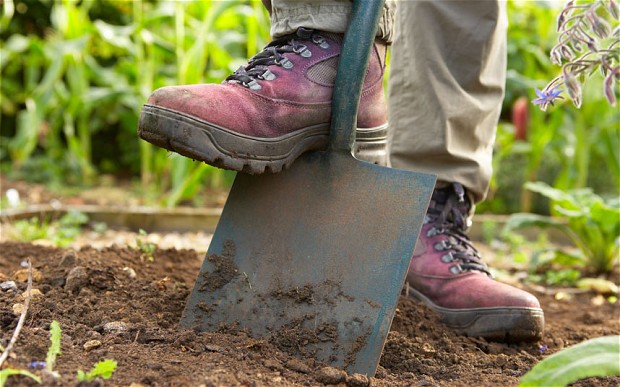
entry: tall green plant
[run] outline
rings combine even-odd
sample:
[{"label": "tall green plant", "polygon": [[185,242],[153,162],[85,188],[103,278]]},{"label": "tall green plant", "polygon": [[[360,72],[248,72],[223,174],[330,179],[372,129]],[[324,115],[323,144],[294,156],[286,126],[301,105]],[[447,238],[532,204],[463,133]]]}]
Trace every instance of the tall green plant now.
[{"label": "tall green plant", "polygon": [[49,2],[40,0],[29,3],[27,13],[45,16],[48,27],[45,34],[27,30],[27,17],[15,16],[10,6],[4,7],[0,21],[1,33],[9,31],[0,49],[2,145],[0,159],[10,159],[13,169],[26,168],[37,158],[46,160],[47,167],[32,169],[52,171],[55,179],[64,182],[89,182],[99,168],[109,172],[121,172],[128,168],[140,175],[143,186],[155,189],[164,197],[171,193],[167,204],[174,205],[182,200],[191,199],[203,187],[227,181],[219,170],[183,158],[171,157],[165,152],[137,139],[135,134],[139,110],[151,92],[161,86],[220,81],[263,46],[269,38],[269,22],[260,0],[171,2],[166,0],[121,2],[108,0],[98,0],[79,2],[68,0]]}]

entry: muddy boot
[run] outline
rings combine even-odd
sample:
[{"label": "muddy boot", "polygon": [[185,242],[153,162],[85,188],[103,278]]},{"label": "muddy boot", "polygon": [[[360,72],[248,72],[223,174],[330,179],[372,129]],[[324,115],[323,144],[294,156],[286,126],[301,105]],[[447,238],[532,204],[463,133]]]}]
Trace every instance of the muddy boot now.
[{"label": "muddy boot", "polygon": [[[300,28],[295,34],[274,41],[222,83],[164,87],[153,92],[141,113],[138,133],[139,137],[156,145],[217,167],[250,173],[277,172],[293,163],[298,156],[307,151],[326,149],[329,139],[332,93],[343,36]],[[383,89],[386,47],[376,42],[372,51],[363,87],[357,121],[359,128],[372,131],[387,127],[387,109]]]},{"label": "muddy boot", "polygon": [[465,233],[468,214],[471,206],[464,189],[460,184],[453,184],[446,187],[435,189],[407,275],[406,292],[412,298],[423,302],[441,315],[444,323],[461,334],[502,341],[525,341],[541,339],[544,325],[543,312],[535,296],[517,288],[495,281],[492,277],[487,267]]}]

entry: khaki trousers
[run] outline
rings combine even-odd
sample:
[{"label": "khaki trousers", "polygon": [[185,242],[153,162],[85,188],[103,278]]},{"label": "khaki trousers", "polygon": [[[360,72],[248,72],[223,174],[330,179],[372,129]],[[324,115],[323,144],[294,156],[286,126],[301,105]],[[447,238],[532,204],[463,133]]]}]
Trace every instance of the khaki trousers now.
[{"label": "khaki trousers", "polygon": [[[506,70],[506,38],[507,20],[505,3],[499,0],[463,0],[459,1],[427,0],[387,1],[377,32],[378,37],[393,44],[388,85],[391,139],[390,144],[392,166],[397,168],[437,174],[439,184],[453,182],[463,183],[474,203],[483,200],[487,192],[492,171],[492,154],[496,127],[504,94]],[[264,1],[271,14],[271,34],[276,37],[292,33],[299,27],[341,33],[345,31],[351,7],[350,0],[308,1],[280,0]]]}]

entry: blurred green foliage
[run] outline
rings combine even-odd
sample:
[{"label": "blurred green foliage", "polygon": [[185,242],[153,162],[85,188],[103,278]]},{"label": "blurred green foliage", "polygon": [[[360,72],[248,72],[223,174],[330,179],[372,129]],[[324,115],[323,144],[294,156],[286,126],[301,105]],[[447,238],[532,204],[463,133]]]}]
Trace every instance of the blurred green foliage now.
[{"label": "blurred green foliage", "polygon": [[[59,185],[82,185],[94,183],[99,173],[139,179],[146,196],[158,196],[162,204],[172,206],[194,198],[206,189],[225,189],[234,175],[159,149],[137,139],[136,132],[139,110],[152,90],[167,85],[220,81],[269,42],[269,20],[260,0],[225,0],[177,1],[155,0],[4,0],[0,20],[0,163],[2,170],[14,177]],[[524,182],[542,180],[562,189],[590,186],[603,195],[618,192],[620,169],[619,112],[605,103],[603,93],[596,86],[586,87],[583,106],[578,111],[568,104],[544,113],[530,106],[529,101],[534,98],[534,87],[541,87],[560,70],[548,60],[548,52],[555,43],[555,18],[559,8],[548,3],[512,0],[508,4],[510,21],[508,39],[509,69],[505,102],[496,142],[495,173],[490,192],[491,200],[481,206],[479,210],[502,213],[525,211],[548,212],[548,203],[535,197],[523,187]],[[520,98],[528,101],[525,105],[526,125],[516,125],[513,107]]]},{"label": "blurred green foliage", "polygon": [[[508,5],[509,24],[508,35],[508,73],[502,120],[498,126],[494,162],[494,176],[489,195],[491,199],[482,205],[480,210],[499,213],[526,212],[549,213],[548,201],[537,198],[523,184],[527,182],[543,181],[561,189],[592,187],[594,191],[604,196],[618,196],[620,185],[620,112],[617,106],[610,106],[603,93],[602,76],[597,73],[587,80],[584,89],[583,104],[579,110],[567,102],[545,112],[528,103],[536,97],[534,87],[541,88],[561,71],[560,67],[552,64],[549,58],[549,52],[556,43],[556,18],[564,2],[510,1]],[[526,104],[518,104],[519,99],[525,100]]]},{"label": "blurred green foliage", "polygon": [[191,198],[203,187],[223,187],[231,178],[231,174],[155,148],[137,138],[136,131],[139,110],[152,90],[165,85],[218,82],[262,48],[269,39],[269,21],[260,1],[134,1],[100,0],[86,1],[60,0],[56,1],[34,0],[25,1],[5,0],[0,25],[1,114],[0,123],[2,142],[0,157],[4,169],[18,177],[47,183],[68,184],[90,184],[100,172],[129,176],[140,176],[143,188],[156,190],[169,206]]}]

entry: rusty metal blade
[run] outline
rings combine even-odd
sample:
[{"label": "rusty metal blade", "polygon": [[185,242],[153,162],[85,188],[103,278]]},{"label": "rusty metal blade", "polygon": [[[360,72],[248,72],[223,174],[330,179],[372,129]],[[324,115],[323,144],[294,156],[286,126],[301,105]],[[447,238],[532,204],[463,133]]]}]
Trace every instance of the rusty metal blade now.
[{"label": "rusty metal blade", "polygon": [[349,372],[374,375],[388,332],[400,292],[435,182],[435,176],[386,168],[357,160],[345,152],[328,151],[304,154],[290,169],[278,174],[254,176],[242,174],[237,175],[181,322],[185,326],[211,331],[231,325],[248,331],[252,336],[271,340],[284,350],[300,357],[313,357]]}]

